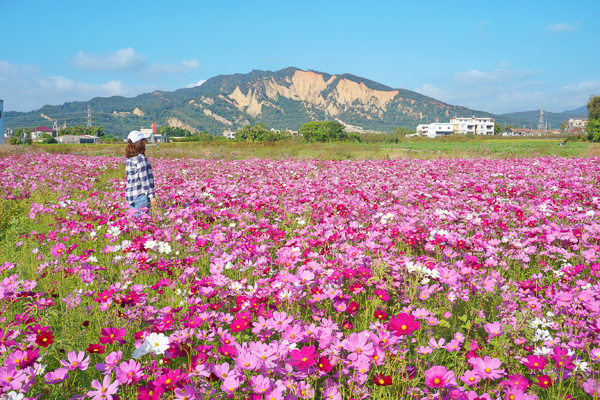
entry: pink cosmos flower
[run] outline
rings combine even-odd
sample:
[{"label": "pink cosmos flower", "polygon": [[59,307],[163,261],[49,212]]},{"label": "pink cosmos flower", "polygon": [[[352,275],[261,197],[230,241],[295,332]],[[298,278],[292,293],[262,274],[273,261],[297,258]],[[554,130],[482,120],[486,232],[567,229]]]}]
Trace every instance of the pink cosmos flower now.
[{"label": "pink cosmos flower", "polygon": [[26,375],[24,374],[22,370],[17,370],[14,365],[6,367],[0,367],[0,382],[2,386],[8,389],[18,390],[22,388],[24,380],[26,379]]},{"label": "pink cosmos flower", "polygon": [[440,338],[437,342],[433,337],[429,340],[428,344],[434,349],[438,349],[443,348],[446,341],[444,338]]},{"label": "pink cosmos flower", "polygon": [[69,370],[65,368],[60,368],[52,372],[45,374],[44,379],[45,379],[44,383],[49,384],[56,384],[61,382],[68,378],[68,372]]},{"label": "pink cosmos flower", "polygon": [[363,334],[352,333],[348,338],[343,341],[343,345],[345,349],[349,351],[348,359],[354,363],[360,361],[364,361],[368,362],[374,351],[374,347],[372,343],[368,343],[369,339]]},{"label": "pink cosmos flower", "polygon": [[271,387],[272,385],[271,380],[267,377],[260,375],[256,375],[258,376],[252,376],[250,379],[250,385],[252,388],[255,394],[263,394],[268,391]]},{"label": "pink cosmos flower", "polygon": [[493,338],[504,334],[503,330],[503,326],[500,322],[496,321],[492,323],[488,323],[484,325],[484,328],[487,333],[489,338]]},{"label": "pink cosmos flower", "polygon": [[112,400],[114,395],[118,390],[119,382],[117,381],[111,383],[111,379],[110,376],[104,376],[102,384],[97,380],[92,380],[91,386],[97,390],[87,392],[87,396],[92,398],[92,400]]},{"label": "pink cosmos flower", "polygon": [[306,346],[299,350],[294,350],[290,353],[290,357],[295,361],[291,361],[291,365],[295,366],[299,369],[305,369],[311,366],[315,363],[315,359],[318,357],[318,353],[315,353],[315,347],[311,345],[312,346]]},{"label": "pink cosmos flower", "polygon": [[[323,394],[323,398],[327,400],[342,400],[342,398],[341,394],[337,388],[335,387],[330,387],[325,390]],[[267,399],[271,400],[270,398]]]},{"label": "pink cosmos flower", "polygon": [[126,336],[126,330],[113,327],[108,327],[110,328],[105,328],[101,330],[101,336],[99,340],[101,344],[113,344],[114,341],[118,341],[122,345],[127,342],[122,338]]},{"label": "pink cosmos flower", "polygon": [[258,361],[257,357],[250,353],[246,351],[241,351],[236,360],[236,365],[240,368],[244,370],[255,370],[258,366]]},{"label": "pink cosmos flower", "polygon": [[497,369],[501,366],[501,361],[496,358],[492,359],[490,356],[486,356],[484,359],[480,358],[472,358],[469,360],[474,366],[474,370],[481,378],[486,379],[490,379],[495,380],[499,378],[503,375],[504,371],[503,369]]},{"label": "pink cosmos flower", "polygon": [[268,321],[268,326],[272,328],[278,332],[283,332],[289,324],[293,321],[293,317],[288,317],[286,312],[277,312],[277,311],[273,313],[273,317]]},{"label": "pink cosmos flower", "polygon": [[505,392],[504,399],[507,400],[525,400],[525,396],[524,391],[519,388],[512,386],[514,387],[509,387]]},{"label": "pink cosmos flower", "polygon": [[60,243],[55,244],[51,249],[51,255],[57,258],[60,258],[65,252],[66,248],[64,244],[59,242]]},{"label": "pink cosmos flower", "polygon": [[446,350],[450,352],[459,351],[461,348],[461,344],[458,340],[454,339],[452,339],[445,347]]},{"label": "pink cosmos flower", "polygon": [[241,384],[240,383],[237,378],[233,377],[228,377],[228,378],[224,380],[221,386],[222,390],[229,395],[235,392],[239,386]]},{"label": "pink cosmos flower", "polygon": [[185,386],[182,388],[176,389],[174,392],[175,396],[175,400],[194,400],[198,399],[196,390],[191,386]]},{"label": "pink cosmos flower", "polygon": [[128,362],[122,362],[116,370],[116,379],[121,385],[126,384],[128,385],[141,379],[143,373],[142,369],[141,364],[132,359]]},{"label": "pink cosmos flower", "polygon": [[67,357],[68,361],[62,360],[60,361],[61,365],[68,368],[70,370],[80,369],[80,370],[84,371],[88,369],[90,357],[88,354],[87,358],[85,352],[81,351],[82,352],[71,351],[73,352],[68,353]]},{"label": "pink cosmos flower", "polygon": [[582,387],[586,393],[590,395],[594,398],[596,398],[600,397],[600,382],[595,381],[591,378],[590,378],[585,382],[583,383]]},{"label": "pink cosmos flower", "polygon": [[456,386],[456,382],[455,375],[454,371],[448,371],[445,367],[441,366],[435,366],[425,371],[425,386],[432,388],[448,388]]},{"label": "pink cosmos flower", "polygon": [[477,385],[480,381],[481,379],[475,372],[468,370],[460,377],[460,380],[466,384],[468,386],[473,386]]},{"label": "pink cosmos flower", "polygon": [[97,370],[103,371],[103,375],[110,375],[114,369],[115,369],[122,358],[122,353],[120,350],[117,352],[111,352],[105,359],[105,363],[97,363],[95,366]]}]

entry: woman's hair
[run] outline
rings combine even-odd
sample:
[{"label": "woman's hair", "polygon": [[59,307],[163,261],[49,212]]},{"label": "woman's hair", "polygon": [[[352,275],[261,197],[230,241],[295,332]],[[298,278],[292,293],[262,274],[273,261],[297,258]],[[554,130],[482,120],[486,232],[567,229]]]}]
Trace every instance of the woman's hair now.
[{"label": "woman's hair", "polygon": [[141,154],[145,155],[146,144],[146,140],[144,139],[141,140],[135,143],[133,143],[129,138],[128,143],[126,150],[126,158],[130,158],[135,157]]}]

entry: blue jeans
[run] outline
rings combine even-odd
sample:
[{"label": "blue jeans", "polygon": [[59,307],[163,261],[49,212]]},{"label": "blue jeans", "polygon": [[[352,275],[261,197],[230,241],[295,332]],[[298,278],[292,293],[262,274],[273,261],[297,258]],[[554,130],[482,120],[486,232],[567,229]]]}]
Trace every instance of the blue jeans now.
[{"label": "blue jeans", "polygon": [[149,214],[150,214],[150,199],[145,195],[140,195],[135,199],[134,203],[130,205],[130,210],[133,209],[137,209],[137,213],[134,215],[137,217],[141,216],[142,213]]}]

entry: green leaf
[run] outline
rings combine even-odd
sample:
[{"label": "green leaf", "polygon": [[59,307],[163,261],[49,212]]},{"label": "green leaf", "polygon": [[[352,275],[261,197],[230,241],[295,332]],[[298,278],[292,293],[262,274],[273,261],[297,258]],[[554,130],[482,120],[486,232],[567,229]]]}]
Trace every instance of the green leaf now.
[{"label": "green leaf", "polygon": [[467,315],[462,315],[464,316],[460,316],[458,317],[461,321],[466,322],[468,317]]}]

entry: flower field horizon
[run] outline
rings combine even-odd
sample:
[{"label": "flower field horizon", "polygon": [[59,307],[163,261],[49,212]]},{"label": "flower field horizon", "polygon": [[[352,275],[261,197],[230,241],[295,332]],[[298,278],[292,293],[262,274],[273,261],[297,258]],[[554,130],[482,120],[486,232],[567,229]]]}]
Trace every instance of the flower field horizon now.
[{"label": "flower field horizon", "polygon": [[600,183],[599,158],[538,157],[505,159],[365,160],[224,160],[151,158],[160,205],[148,216],[134,217],[125,201],[124,158],[65,154],[26,153],[0,156],[0,399],[246,399],[253,400],[312,399],[447,399],[464,400],[579,399],[600,397]]}]

